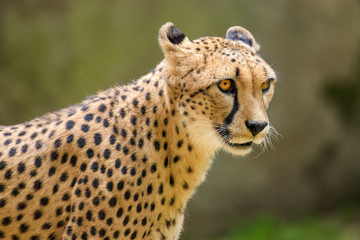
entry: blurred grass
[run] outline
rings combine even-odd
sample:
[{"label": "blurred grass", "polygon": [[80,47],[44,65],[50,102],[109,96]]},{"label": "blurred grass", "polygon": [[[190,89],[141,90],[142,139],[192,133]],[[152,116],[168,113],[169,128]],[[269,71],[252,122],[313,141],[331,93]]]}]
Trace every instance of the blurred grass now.
[{"label": "blurred grass", "polygon": [[264,217],[259,217],[249,223],[245,224],[240,228],[234,228],[224,237],[220,240],[356,240],[360,239],[359,232],[352,226],[345,226],[337,221],[332,221],[326,218],[314,217],[307,218],[290,222],[283,221],[271,216],[262,216]]}]

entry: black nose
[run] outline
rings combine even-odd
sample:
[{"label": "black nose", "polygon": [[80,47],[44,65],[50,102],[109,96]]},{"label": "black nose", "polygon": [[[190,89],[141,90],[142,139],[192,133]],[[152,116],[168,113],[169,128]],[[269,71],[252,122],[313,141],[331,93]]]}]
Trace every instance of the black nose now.
[{"label": "black nose", "polygon": [[255,121],[246,121],[245,123],[248,129],[249,129],[253,136],[255,136],[263,130],[268,124],[268,122],[262,122],[262,123]]}]

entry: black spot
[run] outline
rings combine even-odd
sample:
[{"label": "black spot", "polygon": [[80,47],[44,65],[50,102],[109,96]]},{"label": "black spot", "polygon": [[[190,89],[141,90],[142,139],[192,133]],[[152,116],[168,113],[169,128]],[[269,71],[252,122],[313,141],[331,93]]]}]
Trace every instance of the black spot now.
[{"label": "black spot", "polygon": [[132,103],[133,105],[133,106],[137,107],[138,103],[138,100],[137,99],[133,99]]},{"label": "black spot", "polygon": [[9,152],[9,157],[11,157],[15,155],[16,153],[16,148],[11,148]]},{"label": "black spot", "polygon": [[154,141],[154,147],[156,151],[159,151],[160,149],[160,145],[159,141]]},{"label": "black spot", "polygon": [[65,182],[68,178],[68,174],[69,173],[65,172],[61,174],[60,179],[61,182]]},{"label": "black spot", "polygon": [[109,149],[105,149],[103,155],[105,159],[109,159],[111,154],[110,150]]},{"label": "black spot", "polygon": [[130,239],[132,239],[132,240],[136,238],[137,234],[137,231],[136,230],[131,234]]},{"label": "black spot", "polygon": [[62,215],[63,211],[62,207],[60,207],[56,209],[56,216],[58,216]]},{"label": "black spot", "polygon": [[100,202],[100,199],[98,197],[94,197],[92,201],[92,202],[94,206],[98,206]]},{"label": "black spot", "polygon": [[29,227],[30,226],[25,223],[24,223],[20,225],[19,229],[21,233],[24,233],[28,231]]},{"label": "black spot", "polygon": [[61,141],[62,140],[59,139],[55,140],[54,145],[55,148],[59,148],[61,145]]},{"label": "black spot", "polygon": [[170,203],[169,203],[171,207],[174,203],[175,201],[175,198],[173,196],[170,200]]},{"label": "black spot", "polygon": [[103,125],[104,127],[108,127],[109,125],[109,123],[107,119],[104,119],[103,121]]},{"label": "black spot", "polygon": [[48,197],[44,197],[40,199],[40,203],[43,207],[44,206],[48,205],[49,201]]},{"label": "black spot", "polygon": [[186,37],[184,33],[183,33],[173,25],[174,26],[171,26],[167,33],[167,37],[169,41],[173,44],[180,44],[184,39]]},{"label": "black spot", "polygon": [[100,229],[99,231],[99,235],[100,237],[104,237],[106,233],[106,230],[104,229]]},{"label": "black spot", "polygon": [[124,185],[124,181],[120,180],[122,181],[119,181],[117,185],[117,189],[120,191],[123,189]]},{"label": "black spot", "polygon": [[124,218],[123,225],[124,226],[126,226],[128,224],[129,220],[129,216],[127,216]]},{"label": "black spot", "polygon": [[177,147],[180,148],[181,148],[183,144],[183,140],[179,140],[177,144]]},{"label": "black spot", "polygon": [[107,173],[107,177],[110,177],[108,178],[112,177],[113,173],[113,170],[112,169],[108,169]]},{"label": "black spot", "polygon": [[62,164],[66,163],[68,158],[68,154],[66,153],[64,153],[62,157],[61,162]]},{"label": "black spot", "polygon": [[121,108],[119,112],[122,118],[124,118],[126,114],[125,110],[122,108]]},{"label": "black spot", "polygon": [[107,189],[110,193],[113,189],[113,182],[108,182],[106,186]]},{"label": "black spot", "polygon": [[84,172],[85,170],[86,172],[87,164],[83,163],[82,163],[80,166],[80,170]]},{"label": "black spot", "polygon": [[75,124],[75,122],[70,120],[71,121],[67,121],[66,124],[66,129],[69,130],[73,128]]},{"label": "black spot", "polygon": [[106,108],[107,107],[103,104],[101,104],[98,108],[99,111],[101,112],[105,112]]},{"label": "black spot", "polygon": [[143,139],[139,139],[139,140],[138,144],[139,148],[143,148],[142,147],[144,143],[144,140]]},{"label": "black spot", "polygon": [[163,192],[163,184],[161,183],[158,189],[158,193],[161,195]]},{"label": "black spot", "polygon": [[87,240],[88,238],[88,234],[85,232],[83,232],[81,236],[81,239],[83,240]]},{"label": "black spot", "polygon": [[70,195],[68,193],[64,193],[66,194],[63,194],[62,199],[62,201],[66,201],[70,199]]},{"label": "black spot", "polygon": [[125,200],[129,200],[131,196],[131,194],[130,190],[126,190],[126,193],[125,191],[124,196]]},{"label": "black spot", "polygon": [[136,125],[137,122],[137,118],[134,116],[132,116],[131,119],[131,124]]},{"label": "black spot", "polygon": [[91,194],[91,192],[89,188],[86,188],[85,191],[85,196],[88,198],[90,198]]},{"label": "black spot", "polygon": [[93,114],[89,113],[85,115],[84,120],[88,122],[91,122],[89,121],[93,120]]},{"label": "black spot", "polygon": [[82,124],[81,126],[81,130],[84,132],[88,132],[89,130],[89,125],[85,124]]},{"label": "black spot", "polygon": [[68,144],[72,142],[74,138],[74,135],[72,134],[67,137],[67,142]]},{"label": "black spot", "polygon": [[124,166],[121,171],[123,173],[121,174],[126,174],[127,172],[127,168],[128,167]]},{"label": "black spot", "polygon": [[83,138],[79,138],[77,141],[77,144],[79,148],[83,148],[85,146],[86,142],[87,141]]},{"label": "black spot", "polygon": [[120,168],[121,164],[121,163],[120,159],[116,159],[115,162],[114,166],[116,169]]},{"label": "black spot", "polygon": [[135,176],[136,172],[136,170],[137,169],[133,168],[130,170],[130,174],[133,176]]},{"label": "black spot", "polygon": [[86,152],[88,158],[92,158],[94,155],[94,151],[92,149],[88,149]]},{"label": "black spot", "polygon": [[99,184],[99,180],[100,179],[97,178],[93,179],[92,184],[92,185],[94,188],[98,188]]},{"label": "black spot", "polygon": [[57,191],[58,193],[59,187],[59,186],[57,183],[53,188],[53,193],[54,195]]},{"label": "black spot", "polygon": [[[27,152],[28,148],[28,145],[26,144],[24,144],[21,149],[22,154],[23,153]],[[0,153],[0,155],[1,155],[1,154]]]},{"label": "black spot", "polygon": [[170,175],[170,177],[169,182],[171,186],[174,186],[174,179],[173,175]]},{"label": "black spot", "polygon": [[112,197],[112,199],[111,197],[108,203],[110,207],[115,207],[117,202],[117,201],[116,197]]},{"label": "black spot", "polygon": [[40,218],[41,218],[42,214],[43,213],[39,210],[37,210],[35,211],[33,216],[34,220],[36,220]]},{"label": "black spot", "polygon": [[152,173],[156,172],[157,168],[157,164],[155,162],[150,168],[151,173]]},{"label": "black spot", "polygon": [[88,106],[83,106],[81,109],[81,111],[85,111],[84,112],[88,110]]},{"label": "black spot", "polygon": [[101,209],[98,213],[98,216],[100,220],[104,220],[106,216],[105,212],[102,210]]},{"label": "black spot", "polygon": [[53,161],[57,160],[58,156],[58,152],[56,151],[52,151],[50,155],[51,160]]},{"label": "black spot", "polygon": [[92,213],[91,210],[88,210],[86,213],[86,219],[89,221],[91,221],[92,217]]},{"label": "black spot", "polygon": [[25,170],[25,164],[22,162],[20,162],[17,167],[18,174],[19,173],[23,173]]},{"label": "black spot", "polygon": [[124,146],[123,148],[123,152],[126,156],[127,155],[129,151],[128,147]]},{"label": "black spot", "polygon": [[168,165],[168,161],[169,163],[167,155],[166,158],[164,160],[164,167],[166,168]]},{"label": "black spot", "polygon": [[95,236],[96,235],[96,231],[97,231],[95,227],[93,225],[90,230],[91,235]]},{"label": "black spot", "polygon": [[239,70],[239,68],[236,68],[236,78],[238,78],[240,73]]},{"label": "black spot", "polygon": [[177,154],[174,158],[174,163],[177,163],[180,159],[180,158]]},{"label": "black spot", "polygon": [[77,158],[74,154],[70,159],[70,164],[73,166],[75,166],[77,162]]},{"label": "black spot", "polygon": [[147,194],[150,195],[152,193],[153,189],[152,184],[149,184],[147,190]]},{"label": "black spot", "polygon": [[4,175],[4,178],[8,180],[11,179],[12,175],[12,170],[10,169],[6,171]]},{"label": "black spot", "polygon": [[97,133],[94,135],[94,141],[96,145],[99,145],[101,143],[102,139],[101,134]]},{"label": "black spot", "polygon": [[115,136],[113,135],[111,135],[109,139],[109,143],[112,145],[115,144],[116,140]]},{"label": "black spot", "polygon": [[51,227],[51,223],[45,223],[42,225],[42,229],[47,230],[45,229],[50,229]]},{"label": "black spot", "polygon": [[7,200],[3,198],[4,199],[0,199],[0,208],[4,207],[6,205],[7,201]]},{"label": "black spot", "polygon": [[121,217],[123,213],[123,209],[121,208],[119,208],[116,214],[116,215],[119,219]]},{"label": "black spot", "polygon": [[40,180],[36,180],[34,183],[34,186],[33,187],[35,190],[36,191],[42,188],[42,182]]}]

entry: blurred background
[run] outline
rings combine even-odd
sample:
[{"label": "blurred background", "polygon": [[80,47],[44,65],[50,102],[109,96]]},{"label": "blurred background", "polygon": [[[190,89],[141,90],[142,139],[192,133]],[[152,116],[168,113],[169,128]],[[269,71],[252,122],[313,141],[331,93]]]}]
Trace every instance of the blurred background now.
[{"label": "blurred background", "polygon": [[254,153],[244,158],[234,158],[224,153],[219,153],[205,182],[188,205],[182,240],[304,240],[360,240],[360,4],[359,0],[260,0],[256,1],[246,0],[120,1],[24,0],[20,1],[0,0],[0,125],[10,125],[30,120],[45,113],[79,102],[87,96],[117,84],[124,84],[146,73],[163,59],[157,42],[158,30],[163,23],[171,21],[191,39],[206,35],[223,36],[229,27],[239,25],[251,31],[262,47],[261,52],[277,71],[279,80],[275,97],[269,111],[271,122],[282,136],[278,141],[273,141],[274,148],[262,153],[261,149],[255,149]]}]

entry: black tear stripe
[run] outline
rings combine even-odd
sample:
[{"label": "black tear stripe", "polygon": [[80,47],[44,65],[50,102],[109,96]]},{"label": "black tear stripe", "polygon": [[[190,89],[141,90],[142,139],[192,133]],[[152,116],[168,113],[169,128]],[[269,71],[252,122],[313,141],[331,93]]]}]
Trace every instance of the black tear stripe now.
[{"label": "black tear stripe", "polygon": [[233,119],[235,114],[239,109],[238,99],[237,94],[237,89],[234,94],[234,101],[233,108],[230,113],[226,118],[224,121],[224,124],[227,125],[231,123]]},{"label": "black tear stripe", "polygon": [[234,117],[236,113],[239,109],[238,99],[237,94],[237,89],[234,94],[234,102],[233,107],[229,115],[225,118],[224,122],[224,126],[219,126],[215,128],[226,142],[228,140],[230,136],[230,132],[227,126],[228,125],[232,122]]}]

